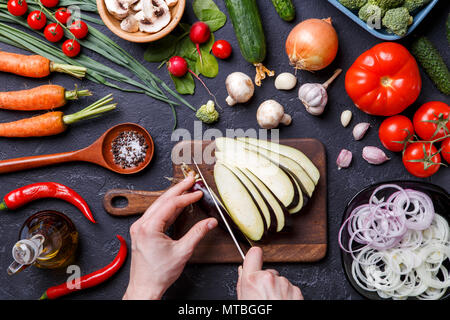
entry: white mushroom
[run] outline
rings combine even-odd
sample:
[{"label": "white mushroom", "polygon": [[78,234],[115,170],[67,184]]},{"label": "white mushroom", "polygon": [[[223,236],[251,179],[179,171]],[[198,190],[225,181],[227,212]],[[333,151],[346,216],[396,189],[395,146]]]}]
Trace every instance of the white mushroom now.
[{"label": "white mushroom", "polygon": [[265,100],[259,107],[257,111],[257,121],[260,127],[266,129],[272,129],[278,127],[279,124],[289,125],[292,121],[291,115],[285,114],[283,106],[274,100]]},{"label": "white mushroom", "polygon": [[126,31],[127,32],[135,32],[139,31],[139,24],[138,20],[133,16],[135,15],[130,14],[129,16],[122,21],[120,25],[122,30]]},{"label": "white mushroom", "polygon": [[143,0],[143,10],[137,13],[135,17],[139,22],[139,27],[140,31],[150,33],[155,33],[159,31],[168,25],[171,19],[170,11],[167,5],[164,0]]},{"label": "white mushroom", "polygon": [[135,3],[132,7],[132,10],[136,12],[142,11],[143,9],[143,4],[144,0],[139,0],[139,1]]},{"label": "white mushroom", "polygon": [[172,7],[176,5],[178,2],[178,0],[165,0],[165,1],[168,6],[168,7]]},{"label": "white mushroom", "polygon": [[123,0],[105,0],[105,4],[108,11],[108,12],[116,18],[120,20],[126,18],[128,14],[129,6],[128,2]]},{"label": "white mushroom", "polygon": [[234,72],[227,76],[226,81],[226,88],[228,93],[228,97],[226,99],[227,104],[231,106],[235,105],[237,103],[244,103],[250,100],[254,93],[254,86],[251,78],[247,75],[241,72]]}]

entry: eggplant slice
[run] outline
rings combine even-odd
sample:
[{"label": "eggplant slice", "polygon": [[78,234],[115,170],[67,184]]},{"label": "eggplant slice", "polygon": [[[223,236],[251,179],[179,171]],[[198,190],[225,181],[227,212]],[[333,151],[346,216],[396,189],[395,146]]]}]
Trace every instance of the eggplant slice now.
[{"label": "eggplant slice", "polygon": [[263,237],[265,233],[265,222],[260,210],[249,192],[235,174],[222,164],[216,163],[214,170],[214,180],[220,196],[224,205],[233,221],[247,238],[253,241],[260,241]]}]

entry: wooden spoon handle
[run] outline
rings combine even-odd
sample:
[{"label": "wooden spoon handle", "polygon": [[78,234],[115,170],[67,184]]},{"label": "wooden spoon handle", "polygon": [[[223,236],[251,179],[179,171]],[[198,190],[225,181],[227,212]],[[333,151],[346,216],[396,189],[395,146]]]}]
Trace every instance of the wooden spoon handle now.
[{"label": "wooden spoon handle", "polygon": [[36,168],[66,162],[76,161],[79,160],[77,156],[79,152],[73,151],[75,152],[70,152],[54,154],[46,155],[33,156],[20,158],[4,160],[0,161],[0,174],[13,172]]},{"label": "wooden spoon handle", "polygon": [[[103,200],[103,204],[106,211],[110,214],[116,216],[126,216],[144,213],[151,204],[160,196],[165,192],[165,190],[159,191],[142,191],[123,189],[113,189],[106,192]],[[115,204],[121,200],[125,200],[126,204],[125,206],[116,206]]]}]

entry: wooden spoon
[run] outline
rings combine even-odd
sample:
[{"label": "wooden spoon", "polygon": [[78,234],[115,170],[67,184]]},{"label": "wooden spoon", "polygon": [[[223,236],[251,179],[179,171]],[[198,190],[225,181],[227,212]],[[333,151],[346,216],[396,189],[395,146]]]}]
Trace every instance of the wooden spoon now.
[{"label": "wooden spoon", "polygon": [[[133,174],[141,171],[147,167],[153,156],[154,150],[154,146],[152,138],[148,132],[142,127],[133,123],[122,123],[111,128],[92,144],[84,149],[69,152],[46,155],[33,156],[0,161],[0,173],[7,173],[25,170],[67,162],[81,161],[93,163],[120,174]],[[119,165],[115,163],[111,149],[112,142],[120,133],[126,131],[136,131],[144,136],[148,147],[145,159],[137,166],[129,168],[123,168]]]}]

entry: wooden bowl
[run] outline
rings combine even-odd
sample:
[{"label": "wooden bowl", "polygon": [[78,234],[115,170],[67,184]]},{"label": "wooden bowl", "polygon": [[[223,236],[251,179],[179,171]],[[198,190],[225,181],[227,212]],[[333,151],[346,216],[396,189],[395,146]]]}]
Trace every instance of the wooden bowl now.
[{"label": "wooden bowl", "polygon": [[142,43],[152,42],[161,39],[167,35],[177,26],[181,19],[183,15],[185,7],[185,0],[178,0],[178,3],[170,9],[171,15],[171,20],[169,24],[158,32],[154,34],[137,31],[139,32],[131,33],[127,32],[121,29],[120,25],[121,21],[117,19],[109,13],[103,0],[96,0],[97,4],[98,11],[101,18],[107,27],[115,34],[121,38],[131,42]]}]

